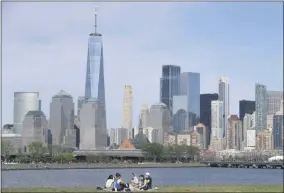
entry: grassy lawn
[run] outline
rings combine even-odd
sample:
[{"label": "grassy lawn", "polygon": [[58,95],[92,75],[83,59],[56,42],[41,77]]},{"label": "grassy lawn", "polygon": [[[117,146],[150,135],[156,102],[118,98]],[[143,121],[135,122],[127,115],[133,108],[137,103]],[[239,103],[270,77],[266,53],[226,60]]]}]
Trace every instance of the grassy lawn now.
[{"label": "grassy lawn", "polygon": [[[283,185],[205,185],[203,186],[184,186],[162,187],[157,191],[154,192],[283,192]],[[95,187],[76,187],[72,188],[10,188],[2,189],[2,192],[97,192]],[[104,191],[99,191],[102,192]]]},{"label": "grassy lawn", "polygon": [[283,192],[283,185],[207,185],[203,186],[194,186],[166,187],[160,189],[159,191],[168,192]]}]

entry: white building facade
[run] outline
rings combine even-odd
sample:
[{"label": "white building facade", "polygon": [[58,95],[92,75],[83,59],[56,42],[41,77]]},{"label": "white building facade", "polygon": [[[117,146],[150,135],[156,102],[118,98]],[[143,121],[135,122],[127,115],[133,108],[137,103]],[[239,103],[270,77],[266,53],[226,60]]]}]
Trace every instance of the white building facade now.
[{"label": "white building facade", "polygon": [[226,137],[228,128],[228,121],[230,113],[230,100],[229,89],[229,85],[228,78],[226,77],[221,77],[219,80],[218,89],[219,87],[219,101],[222,101],[223,103],[223,110],[222,120],[223,130],[221,136],[222,134],[222,138]]},{"label": "white building facade", "polygon": [[159,130],[151,127],[145,127],[147,128],[143,128],[143,134],[146,135],[146,136],[151,143],[155,143],[158,142]]},{"label": "white building facade", "polygon": [[122,117],[123,115],[122,126],[123,128],[127,128],[128,130],[128,137],[131,138],[132,138],[132,130],[133,124],[132,126],[133,116],[133,100],[132,89],[131,85],[125,85],[124,89],[123,104],[123,108]]},{"label": "white building facade", "polygon": [[14,132],[16,134],[20,134],[21,136],[22,130],[21,132],[22,128],[23,121],[27,112],[32,111],[36,111],[40,110],[40,104],[39,93],[37,92],[15,92],[14,95],[14,122],[13,120]]},{"label": "white building facade", "polygon": [[223,119],[224,111],[224,105],[223,101],[215,100],[216,101],[211,101],[211,134],[211,138],[223,139],[224,123]]}]

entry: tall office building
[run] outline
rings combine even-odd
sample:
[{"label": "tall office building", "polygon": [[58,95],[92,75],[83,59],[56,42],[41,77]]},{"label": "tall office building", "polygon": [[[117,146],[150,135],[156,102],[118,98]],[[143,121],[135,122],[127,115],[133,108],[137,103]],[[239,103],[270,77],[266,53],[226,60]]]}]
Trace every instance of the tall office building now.
[{"label": "tall office building", "polygon": [[104,128],[107,128],[106,115],[105,91],[104,76],[104,68],[103,51],[103,47],[102,34],[98,33],[97,30],[97,12],[95,12],[95,31],[89,35],[88,44],[87,66],[86,74],[85,89],[85,99],[98,100],[102,106],[103,110],[103,115],[102,119],[103,119]]},{"label": "tall office building", "polygon": [[208,128],[204,125],[202,123],[198,123],[195,127],[198,134],[199,134],[200,138],[200,149],[207,149],[208,147],[208,145],[210,141],[208,133]]},{"label": "tall office building", "polygon": [[222,132],[223,137],[227,137],[226,136],[228,125],[228,120],[230,113],[230,104],[229,97],[230,99],[229,90],[229,85],[228,78],[226,77],[221,77],[219,80],[219,100],[222,101],[223,101],[223,106],[224,110],[223,111],[224,113],[222,117],[223,121],[224,130]]},{"label": "tall office building", "polygon": [[[208,127],[208,132],[209,138],[210,140],[211,132],[211,102],[217,100],[218,100],[218,94],[216,93],[212,93],[214,94],[201,94],[200,97],[200,123],[201,123],[207,127]],[[211,141],[208,141],[208,146],[210,142]]]},{"label": "tall office building", "polygon": [[32,111],[36,111],[40,110],[40,106],[39,93],[37,92],[14,92],[14,120],[13,127],[14,131],[12,131],[16,134],[21,134],[22,132],[22,127],[23,121],[27,112]]},{"label": "tall office building", "polygon": [[165,104],[169,110],[171,116],[172,116],[173,100],[173,96],[175,95],[179,95],[180,87],[180,70],[181,72],[180,66],[170,65],[163,65],[162,68],[162,77],[160,80],[160,102]]},{"label": "tall office building", "polygon": [[186,96],[187,100],[187,105],[188,123],[188,127],[187,129],[191,128],[191,129],[199,122],[200,116],[200,75],[199,73],[187,72],[182,72],[180,76],[180,91],[179,95],[183,95]]},{"label": "tall office building", "polygon": [[21,147],[23,148],[23,152],[29,152],[29,148],[28,147],[31,143],[38,142],[42,143],[43,146],[46,146],[48,143],[48,125],[46,117],[42,111],[29,111],[25,116],[23,123],[22,134],[21,132],[22,138],[22,143]]},{"label": "tall office building", "polygon": [[256,133],[260,132],[262,129],[266,129],[267,125],[268,106],[267,95],[267,87],[264,85],[257,83],[255,86],[255,105],[256,123]]},{"label": "tall office building", "polygon": [[173,107],[172,114],[173,112],[172,122],[173,130],[177,133],[184,132],[184,131],[189,129],[189,123],[188,118],[189,120],[188,103],[188,97],[185,95],[181,95],[179,96],[173,96]]},{"label": "tall office building", "polygon": [[284,146],[283,147],[284,143],[283,144],[284,140],[283,131],[284,126],[283,125],[284,121],[283,111],[277,111],[273,117],[273,145],[274,149],[276,149],[283,150]]},{"label": "tall office building", "polygon": [[255,149],[256,145],[256,134],[255,129],[249,129],[251,130],[247,130],[247,134],[246,134],[247,136],[245,149]]},{"label": "tall office building", "polygon": [[242,101],[239,101],[239,116],[240,120],[244,121],[243,120],[243,119],[246,113],[247,114],[252,114],[255,110],[255,101],[244,100],[240,100]]},{"label": "tall office building", "polygon": [[232,149],[241,150],[243,147],[243,141],[242,122],[239,120],[237,115],[231,115],[228,120],[228,130],[227,135],[228,133],[226,140],[227,138],[227,144],[226,148],[228,149]]},{"label": "tall office building", "polygon": [[211,137],[219,139],[219,140],[223,138],[224,124],[223,118],[224,112],[224,105],[223,101],[216,100],[211,102],[211,128],[212,130]]},{"label": "tall office building", "polygon": [[122,127],[128,129],[128,137],[131,138],[132,138],[132,130],[133,124],[132,126],[133,116],[133,100],[132,89],[131,85],[125,85],[124,90],[123,103],[122,122]]},{"label": "tall office building", "polygon": [[252,133],[252,132],[248,130],[254,130],[254,134],[255,132],[255,112],[251,113],[253,114],[245,114],[245,116],[243,118],[243,127],[242,125],[243,130],[244,146],[245,147],[249,147],[247,143],[248,139],[248,133]]},{"label": "tall office building", "polygon": [[149,115],[150,111],[149,113],[149,108],[147,104],[143,104],[140,111],[139,120],[139,128],[147,128],[149,125],[149,117],[150,119]]},{"label": "tall office building", "polygon": [[260,151],[267,150],[272,150],[273,148],[273,138],[272,131],[268,129],[263,129],[257,133],[256,136],[256,149]]},{"label": "tall office building", "polygon": [[80,128],[79,117],[78,116],[74,116],[74,127],[76,135],[76,148],[79,148],[80,140]]},{"label": "tall office building", "polygon": [[110,131],[110,135],[109,133],[110,139],[110,145],[118,145],[118,146],[122,144],[126,139],[128,139],[129,130],[125,128],[121,127],[117,127],[119,128],[111,128]]},{"label": "tall office building", "polygon": [[50,111],[49,126],[51,130],[52,136],[52,144],[55,145],[59,145],[67,147],[76,147],[76,131],[74,128],[74,104],[73,99],[71,95],[62,90],[61,91],[52,97],[52,101],[50,104]]},{"label": "tall office building", "polygon": [[158,140],[159,133],[159,129],[155,129],[151,127],[145,127],[147,128],[143,128],[143,133],[148,139],[151,143],[156,143]]},{"label": "tall office building", "polygon": [[105,128],[104,121],[103,116],[104,118],[104,106],[100,104],[100,102],[101,101],[88,99],[88,100],[83,103],[82,106],[80,113],[80,142],[79,149],[82,150],[92,150],[105,149],[107,146],[107,129]]},{"label": "tall office building", "polygon": [[164,134],[168,132],[170,128],[170,113],[166,105],[162,103],[157,103],[159,104],[155,104],[151,105],[150,110],[150,118],[149,123],[150,127],[155,128],[153,129],[158,129],[158,133],[157,142],[163,144],[164,144]]},{"label": "tall office building", "polygon": [[280,111],[281,104],[281,100],[283,100],[283,92],[281,91],[267,91],[267,95],[268,109],[268,115],[272,115],[279,111]]}]

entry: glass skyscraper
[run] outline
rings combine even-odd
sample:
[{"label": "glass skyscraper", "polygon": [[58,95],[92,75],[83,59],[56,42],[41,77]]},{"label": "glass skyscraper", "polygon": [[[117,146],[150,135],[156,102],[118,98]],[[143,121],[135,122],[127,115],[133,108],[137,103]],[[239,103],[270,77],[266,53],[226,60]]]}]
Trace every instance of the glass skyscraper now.
[{"label": "glass skyscraper", "polygon": [[256,121],[256,133],[260,132],[262,129],[266,129],[267,125],[268,104],[267,95],[267,87],[264,85],[257,83],[255,86],[255,103]]},{"label": "glass skyscraper", "polygon": [[162,77],[160,80],[160,101],[165,104],[168,108],[170,112],[171,117],[172,116],[173,110],[173,96],[175,95],[179,95],[180,85],[180,68],[179,66],[171,65],[163,65],[162,68]]},{"label": "glass skyscraper", "polygon": [[103,120],[105,128],[107,128],[106,121],[105,95],[104,74],[103,50],[103,47],[102,34],[98,33],[97,32],[96,16],[95,18],[95,32],[90,34],[89,36],[88,43],[87,66],[86,74],[85,87],[85,99],[88,100],[95,100],[99,101],[102,106],[103,106],[104,116]]},{"label": "glass skyscraper", "polygon": [[284,141],[283,132],[283,121],[284,117],[282,112],[278,112],[274,115],[273,120],[273,137],[274,149],[283,149],[283,139]]},{"label": "glass skyscraper", "polygon": [[188,99],[187,95],[182,95],[178,96],[173,96],[173,115],[172,122],[173,130],[178,133],[189,129],[188,125],[189,124],[188,117]]},{"label": "glass skyscraper", "polygon": [[183,95],[187,96],[187,103],[188,123],[188,128],[186,129],[191,129],[199,122],[200,114],[200,75],[199,73],[189,72],[182,72],[180,78],[180,94],[178,95]]},{"label": "glass skyscraper", "polygon": [[226,77],[221,77],[219,80],[218,84],[219,92],[219,100],[222,101],[223,101],[223,108],[224,108],[222,117],[223,123],[223,129],[222,133],[223,137],[227,137],[228,123],[228,121],[230,113],[230,104],[229,85],[228,78]]}]

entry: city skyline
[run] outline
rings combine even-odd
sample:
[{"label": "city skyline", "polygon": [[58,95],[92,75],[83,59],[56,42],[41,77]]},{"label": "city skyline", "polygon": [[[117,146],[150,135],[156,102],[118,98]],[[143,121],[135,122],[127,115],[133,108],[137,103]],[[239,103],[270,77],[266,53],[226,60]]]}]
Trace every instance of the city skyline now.
[{"label": "city skyline", "polygon": [[[282,39],[283,30],[281,20],[283,16],[281,3],[134,3],[122,3],[118,4],[106,3],[96,3],[99,7],[99,17],[100,31],[104,36],[104,47],[107,120],[109,127],[116,127],[121,124],[122,114],[123,88],[125,84],[131,84],[134,90],[133,117],[138,117],[141,105],[145,103],[150,105],[159,102],[159,85],[162,64],[171,64],[180,66],[182,72],[200,72],[201,93],[218,93],[218,79],[222,76],[228,77],[230,86],[230,104],[231,114],[238,114],[239,99],[254,100],[254,87],[256,82],[266,85],[269,90],[282,90],[282,56],[283,52]],[[88,34],[94,30],[94,3],[88,3],[16,3],[7,3],[3,4],[3,115],[2,125],[13,122],[13,98],[14,92],[29,91],[39,92],[42,103],[42,110],[49,119],[49,105],[54,94],[64,90],[72,95],[75,102],[84,92],[84,86],[86,67],[86,59]],[[54,8],[52,16],[47,13]],[[42,13],[42,17],[37,17],[38,13]],[[171,17],[164,17],[165,13]],[[146,32],[145,28],[152,29]],[[213,28],[222,28],[219,31]],[[147,15],[144,14],[147,9]]]}]

